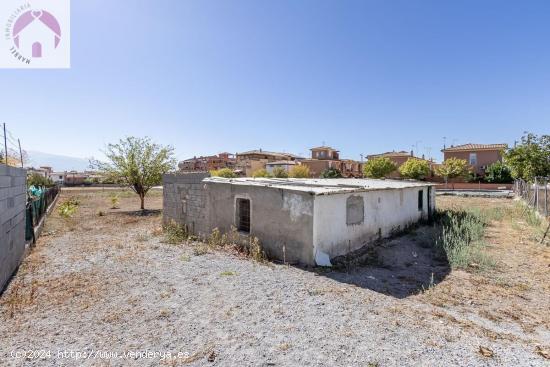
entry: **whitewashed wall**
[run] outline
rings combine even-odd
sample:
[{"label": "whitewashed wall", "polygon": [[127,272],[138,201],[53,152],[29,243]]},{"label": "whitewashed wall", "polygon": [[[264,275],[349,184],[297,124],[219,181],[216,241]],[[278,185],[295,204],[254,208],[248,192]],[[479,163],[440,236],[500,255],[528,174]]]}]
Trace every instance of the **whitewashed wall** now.
[{"label": "whitewashed wall", "polygon": [[[330,265],[329,259],[359,249],[369,242],[377,239],[380,231],[382,238],[390,236],[394,231],[402,230],[408,226],[422,219],[428,219],[428,202],[435,211],[435,199],[434,190],[429,190],[433,193],[428,201],[428,187],[410,188],[372,191],[346,194],[320,195],[315,197],[314,206],[314,222],[313,227],[314,257],[318,265]],[[364,205],[364,221],[360,224],[347,225],[346,221],[347,201],[349,196],[362,196]],[[423,189],[423,211],[418,210],[418,191]]]}]

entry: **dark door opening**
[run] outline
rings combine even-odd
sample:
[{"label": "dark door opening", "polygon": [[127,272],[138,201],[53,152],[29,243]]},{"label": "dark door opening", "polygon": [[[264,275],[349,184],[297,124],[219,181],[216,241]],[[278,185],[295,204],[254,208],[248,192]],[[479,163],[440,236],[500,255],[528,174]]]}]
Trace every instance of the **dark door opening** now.
[{"label": "dark door opening", "polygon": [[248,233],[250,232],[250,199],[237,199],[236,205],[237,207],[237,230]]},{"label": "dark door opening", "polygon": [[418,193],[418,210],[421,211],[423,210],[423,190],[420,190]]}]

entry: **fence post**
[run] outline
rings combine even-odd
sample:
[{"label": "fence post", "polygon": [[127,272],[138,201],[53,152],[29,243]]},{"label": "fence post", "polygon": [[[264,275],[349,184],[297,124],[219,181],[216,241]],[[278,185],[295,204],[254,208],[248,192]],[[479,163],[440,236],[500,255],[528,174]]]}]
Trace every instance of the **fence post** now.
[{"label": "fence post", "polygon": [[549,180],[547,177],[545,180],[545,217],[549,218],[548,207],[548,190]]}]

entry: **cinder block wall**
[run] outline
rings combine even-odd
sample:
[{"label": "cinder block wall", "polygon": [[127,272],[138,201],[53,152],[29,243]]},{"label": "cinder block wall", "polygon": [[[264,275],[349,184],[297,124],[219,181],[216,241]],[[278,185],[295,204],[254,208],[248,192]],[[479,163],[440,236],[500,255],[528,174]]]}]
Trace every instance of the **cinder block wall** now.
[{"label": "cinder block wall", "polygon": [[25,218],[26,196],[26,170],[18,168],[8,167],[0,163],[0,291],[3,290],[7,282],[20,263],[24,255],[25,249]]},{"label": "cinder block wall", "polygon": [[204,186],[202,182],[203,179],[211,175],[206,172],[194,172],[192,173],[185,173],[167,174],[163,176],[163,222],[166,223],[173,221],[181,225],[185,225],[190,232],[194,234],[207,234],[209,231],[209,227],[206,204],[207,198]]}]

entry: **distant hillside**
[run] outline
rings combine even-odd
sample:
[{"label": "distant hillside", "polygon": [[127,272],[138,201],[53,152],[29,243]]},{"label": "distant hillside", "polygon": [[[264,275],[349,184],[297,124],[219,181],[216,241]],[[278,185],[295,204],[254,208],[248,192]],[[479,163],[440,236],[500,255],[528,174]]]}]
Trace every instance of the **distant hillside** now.
[{"label": "distant hillside", "polygon": [[89,170],[89,163],[88,159],[59,155],[51,154],[42,152],[34,151],[27,151],[29,159],[27,166],[39,167],[40,166],[51,166],[54,171],[69,171],[73,170],[80,171]]}]

